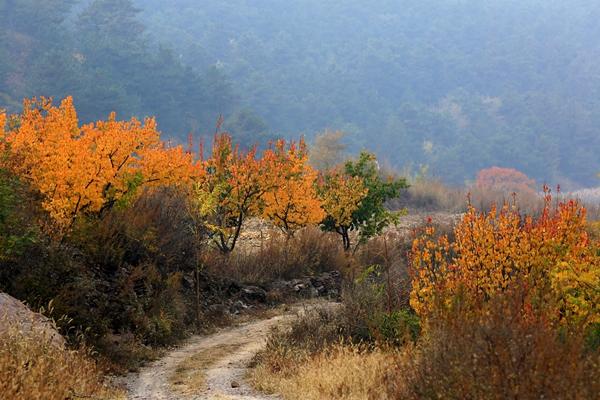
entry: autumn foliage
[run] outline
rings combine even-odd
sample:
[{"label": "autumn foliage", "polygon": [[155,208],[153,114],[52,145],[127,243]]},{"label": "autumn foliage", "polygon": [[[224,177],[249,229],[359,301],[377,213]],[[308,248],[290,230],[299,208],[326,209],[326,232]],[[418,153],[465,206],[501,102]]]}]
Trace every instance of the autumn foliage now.
[{"label": "autumn foliage", "polygon": [[202,216],[206,218],[206,226],[217,247],[224,252],[229,252],[234,248],[240,233],[245,218],[258,212],[258,201],[264,193],[264,188],[261,181],[264,174],[264,164],[257,158],[255,149],[245,152],[240,151],[238,147],[234,146],[230,136],[226,134],[220,134],[215,136],[210,157],[201,164],[205,174],[195,185],[196,203]]},{"label": "autumn foliage", "polygon": [[520,286],[526,293],[521,312],[532,315],[543,315],[550,323],[567,324],[588,324],[600,322],[600,256],[598,243],[590,240],[586,231],[585,209],[575,201],[562,202],[553,208],[551,195],[547,192],[544,210],[538,218],[523,217],[514,209],[506,205],[499,209],[493,208],[487,213],[478,212],[472,206],[454,231],[455,241],[443,235],[435,239],[433,227],[428,227],[424,236],[414,241],[412,256],[412,282],[411,305],[423,318],[459,303],[461,307],[474,311],[485,309],[489,300],[500,294]]},{"label": "autumn foliage", "polygon": [[267,181],[268,189],[265,194],[264,199],[263,216],[271,221],[290,237],[295,231],[304,226],[318,224],[324,219],[325,213],[322,207],[322,202],[317,193],[317,180],[318,174],[308,163],[308,155],[306,145],[302,139],[299,143],[290,142],[286,147],[285,141],[279,140],[269,149],[265,153],[264,158],[268,172],[264,177]]},{"label": "autumn foliage", "polygon": [[[25,100],[23,114],[12,117],[8,131],[2,131],[2,143],[8,150],[6,159],[2,160],[3,165],[28,181],[42,196],[42,205],[59,226],[68,227],[79,213],[99,213],[120,201],[132,197],[140,186],[175,185],[185,185],[197,177],[200,171],[193,162],[191,155],[185,153],[181,147],[168,147],[160,140],[155,121],[147,118],[143,123],[135,119],[128,121],[117,121],[114,113],[109,116],[108,120],[80,126],[72,100],[69,96],[55,107],[50,100],[45,98]],[[0,124],[3,128],[6,117],[2,116]]]},{"label": "autumn foliage", "polygon": [[323,199],[323,206],[327,214],[325,223],[342,236],[344,248],[348,249],[350,245],[349,232],[352,226],[354,220],[353,215],[359,208],[361,203],[368,194],[368,190],[365,186],[364,182],[358,177],[354,177],[346,175],[340,172],[333,171],[322,177],[322,181],[320,187],[321,195]]},{"label": "autumn foliage", "polygon": [[23,114],[10,116],[0,113],[0,142],[4,154],[1,167],[21,178],[40,195],[42,206],[62,233],[69,231],[78,217],[84,215],[99,217],[115,206],[131,204],[145,189],[156,187],[174,187],[191,196],[190,209],[201,217],[204,230],[211,242],[225,254],[235,248],[245,221],[250,217],[261,217],[268,220],[290,237],[299,229],[308,225],[322,225],[324,229],[336,231],[343,236],[345,249],[349,248],[349,233],[351,229],[372,234],[378,232],[389,219],[382,203],[400,188],[400,182],[385,182],[380,179],[375,156],[365,153],[355,162],[348,161],[343,169],[318,172],[309,164],[307,147],[303,139],[298,142],[279,140],[260,153],[254,148],[243,150],[233,143],[231,136],[224,132],[215,134],[210,155],[197,154],[180,146],[170,146],[162,141],[154,119],[118,121],[113,112],[106,120],[84,125],[79,123],[72,98],[68,97],[57,106],[45,98],[25,100]]},{"label": "autumn foliage", "polygon": [[535,192],[535,181],[523,173],[515,169],[511,168],[491,167],[480,171],[477,175],[475,185],[477,189],[484,190],[491,190],[506,193],[525,193],[527,194]]}]

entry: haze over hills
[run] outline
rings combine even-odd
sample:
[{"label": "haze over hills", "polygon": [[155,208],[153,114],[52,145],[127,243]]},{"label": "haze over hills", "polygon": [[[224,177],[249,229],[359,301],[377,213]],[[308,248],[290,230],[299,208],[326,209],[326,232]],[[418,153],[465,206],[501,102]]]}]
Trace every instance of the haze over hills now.
[{"label": "haze over hills", "polygon": [[[156,115],[163,132],[183,140],[190,130],[197,134],[211,132],[218,114],[224,114],[227,128],[246,143],[280,135],[296,137],[302,132],[309,137],[326,128],[346,130],[351,149],[370,148],[394,167],[429,165],[430,172],[453,184],[473,179],[478,170],[494,165],[518,168],[541,183],[545,181],[573,187],[597,185],[600,168],[600,75],[598,71],[600,5],[584,1],[532,0],[380,1],[253,1],[135,0],[137,10],[115,13],[111,3],[128,4],[114,0],[76,2],[55,0],[72,19],[66,30],[60,26],[60,14],[45,22],[61,39],[34,31],[30,24],[4,23],[1,54],[20,71],[27,58],[29,72],[22,75],[0,70],[2,106],[10,108],[23,97],[42,93],[57,96],[73,94],[85,120],[100,118],[112,107],[121,115]],[[4,2],[3,21],[33,18],[13,5],[28,1]],[[42,70],[34,66],[42,59],[57,59]],[[68,4],[75,3],[76,11],[69,10]],[[102,24],[112,18],[114,24]]]}]

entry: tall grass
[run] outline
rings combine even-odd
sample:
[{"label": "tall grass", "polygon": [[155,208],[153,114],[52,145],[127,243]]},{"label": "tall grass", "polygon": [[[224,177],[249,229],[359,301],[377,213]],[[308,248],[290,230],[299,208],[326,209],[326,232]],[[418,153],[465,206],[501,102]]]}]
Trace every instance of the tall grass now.
[{"label": "tall grass", "polygon": [[0,398],[9,400],[58,400],[82,398],[113,399],[124,398],[120,392],[110,387],[103,381],[102,372],[86,351],[82,350],[70,350],[56,344],[49,335],[47,330],[37,329],[32,322],[25,333],[22,325],[13,323],[5,316],[0,316],[0,323],[4,328],[0,333]]},{"label": "tall grass", "polygon": [[451,186],[444,184],[440,179],[417,176],[409,180],[410,185],[408,189],[401,191],[400,196],[396,199],[390,201],[388,205],[394,209],[406,208],[411,212],[433,212],[433,211],[454,213],[463,212],[466,208],[466,192],[464,188]]},{"label": "tall grass", "polygon": [[253,373],[252,380],[258,389],[271,393],[277,393],[281,395],[287,400],[310,400],[333,399],[355,400],[374,399],[383,400],[389,398],[386,385],[387,376],[395,364],[395,354],[379,350],[371,351],[359,346],[347,346],[336,344],[329,348],[327,352],[321,352],[288,369],[284,374],[275,374],[264,364],[260,365]]}]

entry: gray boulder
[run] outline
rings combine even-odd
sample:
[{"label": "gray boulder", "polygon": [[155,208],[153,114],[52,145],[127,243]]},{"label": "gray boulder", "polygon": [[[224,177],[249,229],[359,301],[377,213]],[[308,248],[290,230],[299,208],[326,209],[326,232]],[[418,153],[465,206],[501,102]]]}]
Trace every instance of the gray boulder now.
[{"label": "gray boulder", "polygon": [[55,324],[48,318],[39,313],[32,311],[22,302],[15,298],[4,293],[0,293],[0,337],[9,333],[10,329],[19,329],[23,334],[38,337],[46,337],[55,346],[63,348],[65,345],[65,339],[60,334],[56,328]]}]

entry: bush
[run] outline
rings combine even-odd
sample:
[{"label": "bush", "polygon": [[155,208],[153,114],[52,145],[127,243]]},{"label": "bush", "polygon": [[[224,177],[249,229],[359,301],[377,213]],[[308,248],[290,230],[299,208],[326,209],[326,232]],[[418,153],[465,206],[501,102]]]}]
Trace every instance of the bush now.
[{"label": "bush", "polygon": [[466,398],[493,399],[517,398],[522,399],[593,399],[600,390],[600,382],[597,378],[600,367],[600,352],[588,348],[582,330],[567,332],[557,330],[543,318],[532,318],[521,313],[523,295],[514,292],[494,299],[487,313],[473,314],[459,308],[436,316],[429,324],[427,335],[416,348],[408,350],[398,358],[393,377],[388,382],[389,396],[393,398],[412,399],[462,399]]},{"label": "bush", "polygon": [[528,291],[524,312],[545,316],[550,321],[564,325],[581,322],[585,324],[599,322],[600,255],[597,244],[589,240],[584,209],[575,201],[561,202],[554,208],[551,197],[547,194],[542,214],[538,218],[524,217],[506,204],[500,211],[493,208],[487,213],[479,213],[472,207],[455,230],[456,240],[452,242],[445,236],[432,240],[433,228],[427,228],[427,235],[414,241],[412,256],[412,282],[411,305],[419,315],[426,318],[429,314],[441,311],[457,301],[461,301],[474,312],[485,312],[487,300],[516,286],[526,286]]},{"label": "bush", "polygon": [[[193,216],[188,213],[183,195],[167,189],[146,191],[131,206],[112,208],[100,218],[80,219],[73,227],[72,233],[59,242],[44,238],[30,244],[22,257],[13,257],[2,269],[3,278],[0,289],[37,307],[46,304],[52,299],[57,315],[67,315],[71,321],[70,325],[80,331],[84,331],[88,343],[120,363],[131,364],[128,355],[135,359],[139,355],[145,355],[144,345],[170,345],[197,325],[194,289],[185,278],[186,274],[191,276],[197,265],[199,242]],[[119,355],[110,348],[113,344],[132,353]],[[115,335],[127,337],[126,345],[120,346],[123,340],[105,340]]]},{"label": "bush", "polygon": [[340,317],[343,321],[346,335],[356,342],[372,342],[377,341],[397,345],[401,344],[404,340],[404,323],[414,316],[409,306],[410,284],[410,277],[408,273],[407,255],[411,246],[409,238],[404,235],[398,235],[390,232],[385,235],[374,238],[359,248],[353,256],[352,266],[344,271],[345,279],[342,294],[342,306],[340,310]]},{"label": "bush", "polygon": [[411,341],[415,342],[420,334],[420,320],[412,311],[405,310],[397,310],[387,313],[376,314],[374,320],[376,329],[374,330],[379,342],[387,343],[399,346]]},{"label": "bush", "polygon": [[493,167],[481,170],[478,174],[474,186],[470,188],[470,203],[480,210],[489,210],[492,206],[502,204],[511,203],[523,213],[530,214],[538,214],[543,208],[543,198],[536,189],[535,181],[526,176],[525,174],[515,169],[509,168]]}]

